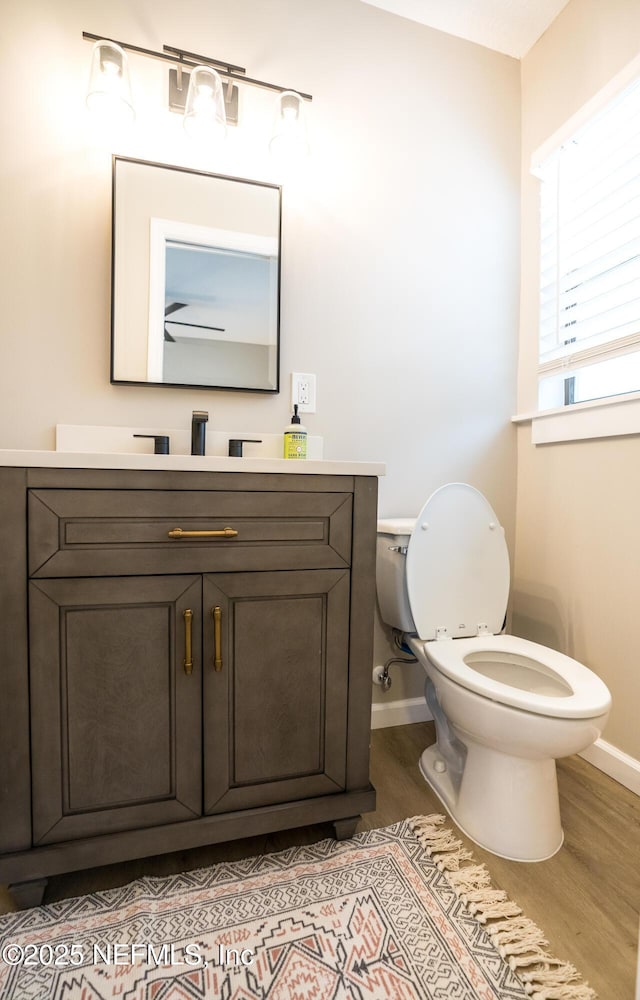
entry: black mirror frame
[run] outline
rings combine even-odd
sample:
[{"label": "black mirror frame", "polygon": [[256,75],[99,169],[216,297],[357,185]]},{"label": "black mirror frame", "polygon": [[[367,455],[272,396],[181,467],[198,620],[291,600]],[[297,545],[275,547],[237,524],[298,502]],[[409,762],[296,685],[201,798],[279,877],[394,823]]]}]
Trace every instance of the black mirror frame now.
[{"label": "black mirror frame", "polygon": [[[110,384],[164,388],[195,389],[209,391],[248,392],[273,395],[280,393],[280,315],[282,260],[282,185],[252,179],[220,174],[174,165],[115,155],[112,155],[112,213],[111,236],[111,283],[110,358]],[[273,189],[278,192],[278,221],[277,225],[278,257],[276,319],[276,388],[265,388],[223,385],[213,385],[116,379],[114,374],[115,360],[115,275],[116,261],[115,257],[116,245],[116,168],[118,162],[126,162],[150,167],[154,167],[223,180]]]}]

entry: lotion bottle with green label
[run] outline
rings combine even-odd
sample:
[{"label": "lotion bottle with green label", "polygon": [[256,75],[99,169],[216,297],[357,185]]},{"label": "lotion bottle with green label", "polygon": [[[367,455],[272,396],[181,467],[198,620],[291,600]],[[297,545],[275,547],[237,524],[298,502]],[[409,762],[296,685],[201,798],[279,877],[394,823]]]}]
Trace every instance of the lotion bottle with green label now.
[{"label": "lotion bottle with green label", "polygon": [[307,455],[307,431],[305,426],[301,424],[300,418],[298,414],[298,405],[294,403],[294,413],[291,419],[291,424],[285,428],[284,435],[284,459],[306,459]]}]

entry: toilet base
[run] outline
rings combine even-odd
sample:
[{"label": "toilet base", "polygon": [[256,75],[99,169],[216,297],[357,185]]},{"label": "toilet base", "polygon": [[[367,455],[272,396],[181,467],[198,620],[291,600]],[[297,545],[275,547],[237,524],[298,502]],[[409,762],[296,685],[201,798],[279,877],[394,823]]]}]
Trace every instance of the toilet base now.
[{"label": "toilet base", "polygon": [[537,862],[549,859],[561,848],[564,838],[560,818],[555,760],[529,760],[504,754],[496,750],[465,739],[467,756],[461,783],[457,791],[436,742],[422,753],[419,763],[421,773],[463,833],[482,848],[508,860],[524,862]]}]

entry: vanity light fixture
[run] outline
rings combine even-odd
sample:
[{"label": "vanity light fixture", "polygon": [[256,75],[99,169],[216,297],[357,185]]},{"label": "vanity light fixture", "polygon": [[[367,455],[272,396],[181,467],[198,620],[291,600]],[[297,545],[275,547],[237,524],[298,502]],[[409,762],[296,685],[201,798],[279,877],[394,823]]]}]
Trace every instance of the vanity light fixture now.
[{"label": "vanity light fixture", "polygon": [[127,56],[122,47],[112,41],[98,40],[93,47],[91,61],[90,78],[86,101],[88,108],[102,119],[113,122],[122,121],[132,121],[135,116],[130,85]]},{"label": "vanity light fixture", "polygon": [[306,121],[302,96],[294,91],[288,90],[283,92],[276,98],[276,116],[273,133],[269,146],[271,154],[279,158],[288,160],[299,159],[308,154],[309,148],[307,136]]},{"label": "vanity light fixture", "polygon": [[308,151],[303,102],[312,100],[311,95],[249,77],[243,67],[166,45],[161,52],[83,32],[83,38],[94,42],[90,83],[87,104],[92,111],[110,96],[110,100],[128,109],[131,118],[134,114],[129,82],[127,52],[172,63],[169,75],[169,110],[183,113],[185,128],[190,135],[224,136],[227,123],[238,124],[238,83],[272,91],[278,94],[276,124],[271,146],[274,152],[282,150]]},{"label": "vanity light fixture", "polygon": [[191,70],[183,119],[185,129],[190,136],[202,140],[224,138],[226,131],[226,112],[222,81],[217,71],[207,66],[199,66]]}]

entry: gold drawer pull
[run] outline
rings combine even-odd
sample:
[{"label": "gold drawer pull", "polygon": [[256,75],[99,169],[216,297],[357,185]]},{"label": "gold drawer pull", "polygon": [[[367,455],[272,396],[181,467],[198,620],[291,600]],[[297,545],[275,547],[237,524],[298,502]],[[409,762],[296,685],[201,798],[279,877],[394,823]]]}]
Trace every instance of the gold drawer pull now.
[{"label": "gold drawer pull", "polygon": [[192,625],[193,613],[191,609],[186,609],[183,613],[185,628],[185,649],[184,670],[187,675],[191,675],[193,667],[192,650]]},{"label": "gold drawer pull", "polygon": [[238,531],[230,527],[225,527],[224,529],[214,530],[184,530],[181,528],[175,528],[168,531],[168,537],[177,539],[184,538],[230,538],[238,536]]},{"label": "gold drawer pull", "polygon": [[218,672],[222,670],[223,665],[221,643],[221,624],[222,612],[220,606],[214,606],[211,612],[213,618],[214,624],[214,669]]}]

